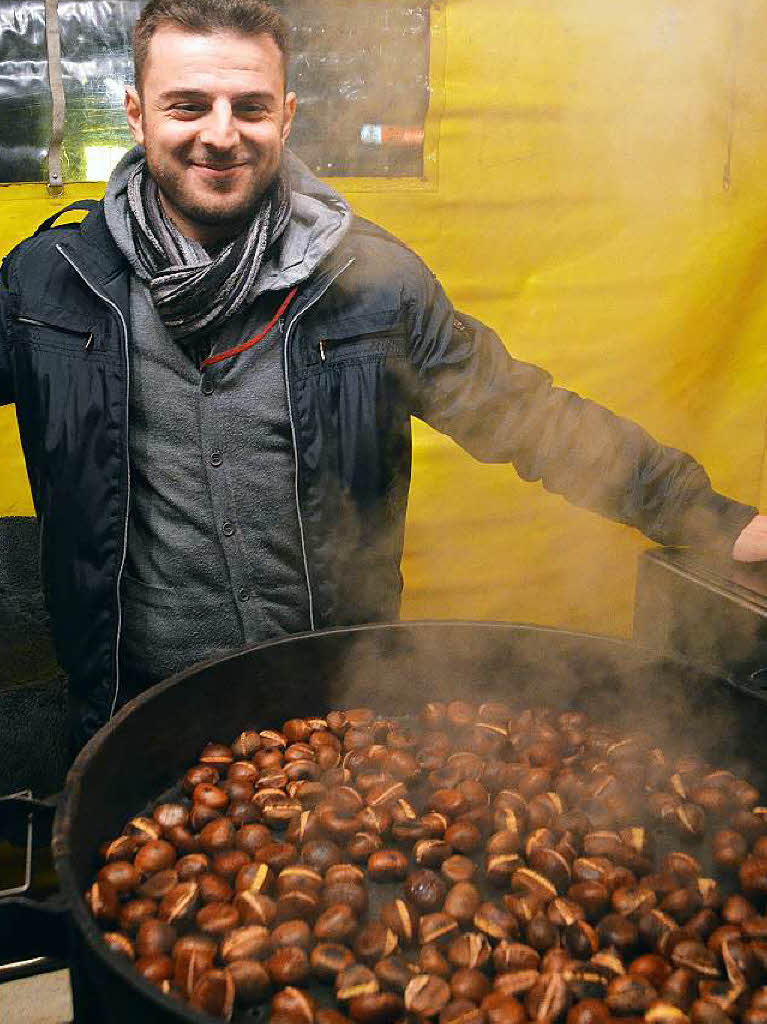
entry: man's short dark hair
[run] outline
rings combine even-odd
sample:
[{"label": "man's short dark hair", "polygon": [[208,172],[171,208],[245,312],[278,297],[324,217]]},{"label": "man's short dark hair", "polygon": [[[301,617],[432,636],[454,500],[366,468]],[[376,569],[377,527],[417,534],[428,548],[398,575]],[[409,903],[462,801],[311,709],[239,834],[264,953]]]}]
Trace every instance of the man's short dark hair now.
[{"label": "man's short dark hair", "polygon": [[283,70],[286,76],[289,57],[289,28],[279,11],[262,0],[149,0],[139,16],[133,30],[135,82],[136,87],[140,90],[151,38],[158,29],[165,26],[172,26],[191,33],[208,35],[218,32],[229,32],[246,36],[266,35],[272,38],[281,53]]}]

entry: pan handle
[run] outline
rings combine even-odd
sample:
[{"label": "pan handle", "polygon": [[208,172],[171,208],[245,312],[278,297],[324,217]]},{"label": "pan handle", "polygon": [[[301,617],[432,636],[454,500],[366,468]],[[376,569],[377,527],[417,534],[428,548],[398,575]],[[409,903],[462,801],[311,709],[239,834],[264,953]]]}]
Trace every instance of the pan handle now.
[{"label": "pan handle", "polygon": [[56,806],[56,796],[43,801],[33,799],[31,791],[26,790],[0,798],[0,838],[25,849],[24,858],[25,877],[21,884],[0,889],[0,899],[23,894],[29,891],[32,884],[32,854],[34,848],[47,847],[51,846],[52,824]]},{"label": "pan handle", "polygon": [[41,974],[67,966],[69,940],[67,908],[63,897],[58,892],[44,900],[34,900],[25,895],[32,886],[32,849],[50,846],[52,826],[56,797],[41,801],[33,799],[30,791],[23,791],[0,798],[0,837],[24,849],[24,879],[19,883],[0,889],[0,983],[24,977]]},{"label": "pan handle", "polygon": [[69,929],[67,909],[63,899],[59,895],[42,903],[23,897],[10,897],[0,901],[0,983],[18,978],[45,973],[68,966],[69,948]]}]

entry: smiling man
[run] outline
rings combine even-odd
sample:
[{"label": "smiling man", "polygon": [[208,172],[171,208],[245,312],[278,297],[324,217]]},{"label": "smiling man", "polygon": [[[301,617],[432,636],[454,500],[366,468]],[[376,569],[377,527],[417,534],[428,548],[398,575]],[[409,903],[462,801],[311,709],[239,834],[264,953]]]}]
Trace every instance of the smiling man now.
[{"label": "smiling man", "polygon": [[165,212],[184,235],[208,246],[227,239],[252,224],[255,217],[267,224],[271,206],[277,204],[279,217],[285,215],[287,183],[279,176],[283,147],[288,138],[296,106],[295,93],[285,93],[285,31],[274,15],[255,19],[252,36],[223,32],[199,34],[202,26],[186,19],[183,27],[148,13],[137,26],[135,43],[137,88],[127,90],[126,115],[136,142],[145,147],[144,196],[159,196]]},{"label": "smiling man", "polygon": [[[139,276],[150,284],[153,302],[169,330],[205,355],[210,352],[210,332],[236,314],[253,297],[264,254],[284,232],[291,215],[290,182],[281,160],[296,108],[295,94],[285,92],[287,31],[277,13],[253,4],[240,4],[236,15],[241,31],[225,25],[212,32],[208,12],[191,3],[149,4],[136,25],[134,42],[136,87],[126,90],[126,114],[132,134],[143,151],[132,152],[113,178],[107,198],[107,217],[118,206],[127,211],[129,235],[125,237],[115,219],[109,219],[110,229]],[[216,273],[206,267],[210,257],[239,236],[236,246],[217,262]]]},{"label": "smiling man", "polygon": [[400,567],[411,462],[410,417],[418,416],[449,435],[481,461],[512,463],[521,476],[666,543],[712,545],[747,560],[767,557],[766,517],[713,491],[704,470],[690,456],[659,444],[635,424],[558,387],[543,369],[514,360],[491,330],[453,308],[433,274],[402,243],[354,214],[340,195],[319,181],[286,149],[297,100],[286,88],[288,31],[277,11],[256,0],[149,0],[135,29],[136,87],[126,93],[127,118],[137,145],[118,165],[100,202],[80,224],[53,228],[53,217],[4,260],[0,293],[0,401],[15,402],[41,534],[46,591],[59,656],[70,677],[73,741],[76,747],[134,693],[193,662],[296,631],[398,617],[401,583]]}]

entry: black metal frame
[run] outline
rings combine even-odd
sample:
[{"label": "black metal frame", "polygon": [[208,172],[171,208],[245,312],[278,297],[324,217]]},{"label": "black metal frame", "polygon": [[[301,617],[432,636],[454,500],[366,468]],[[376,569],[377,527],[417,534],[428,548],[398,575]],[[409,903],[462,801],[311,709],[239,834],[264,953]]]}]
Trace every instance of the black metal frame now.
[{"label": "black metal frame", "polygon": [[55,798],[42,801],[33,799],[29,790],[0,798],[0,837],[24,851],[23,857],[25,876],[21,884],[0,889],[0,983],[46,973],[66,967],[69,959],[69,933],[67,903],[59,892],[39,900],[30,895],[33,880],[32,867],[33,850],[50,847],[53,819],[56,808]]}]

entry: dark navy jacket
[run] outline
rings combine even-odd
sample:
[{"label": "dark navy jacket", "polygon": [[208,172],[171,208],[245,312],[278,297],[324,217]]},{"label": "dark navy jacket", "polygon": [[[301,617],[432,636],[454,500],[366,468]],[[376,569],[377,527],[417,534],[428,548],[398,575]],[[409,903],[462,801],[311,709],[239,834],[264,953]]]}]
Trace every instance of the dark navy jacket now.
[{"label": "dark navy jacket", "polygon": [[[714,493],[702,468],[689,456],[659,445],[639,427],[570,392],[555,387],[542,369],[512,359],[494,333],[467,315],[456,314],[434,276],[407,247],[370,223],[357,219],[341,245],[300,290],[283,319],[284,361],[296,460],[296,495],[312,628],[397,618],[401,587],[400,565],[411,460],[410,416],[416,415],[450,436],[480,461],[512,463],[523,479],[541,480],[546,488],[640,530],[661,543],[730,544],[756,511]],[[15,403],[34,504],[41,526],[41,566],[59,659],[70,677],[78,742],[94,731],[121,702],[118,658],[121,626],[120,582],[125,556],[130,497],[128,430],[129,267],[110,237],[100,204],[78,225],[49,227],[17,246],[3,263],[0,297],[0,403]]]}]

